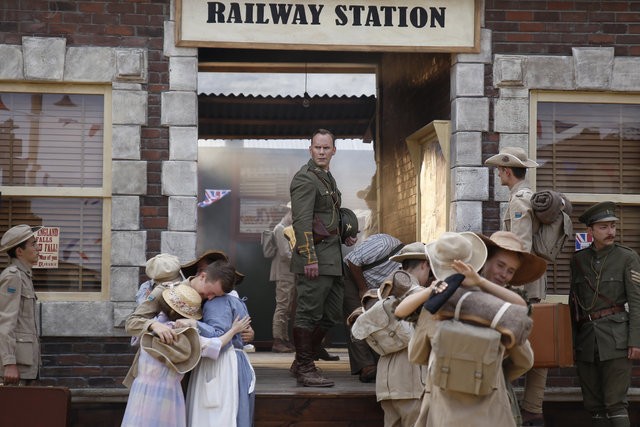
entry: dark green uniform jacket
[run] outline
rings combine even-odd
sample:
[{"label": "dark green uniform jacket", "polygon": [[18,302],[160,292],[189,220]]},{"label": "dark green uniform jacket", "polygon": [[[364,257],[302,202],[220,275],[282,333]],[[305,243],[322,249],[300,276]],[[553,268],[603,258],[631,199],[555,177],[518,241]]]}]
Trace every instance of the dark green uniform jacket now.
[{"label": "dark green uniform jacket", "polygon": [[[601,361],[624,357],[627,358],[627,347],[640,347],[640,259],[637,253],[631,249],[617,243],[598,251],[591,247],[576,252],[571,259],[571,280],[570,301],[572,312],[574,347],[577,361],[593,362],[596,351]],[[587,319],[578,321],[588,315],[615,306],[622,306],[628,303],[628,311],[623,311],[590,321]]]},{"label": "dark green uniform jacket", "polygon": [[[303,274],[305,265],[319,263],[319,275],[327,275],[342,276],[342,264],[341,243],[339,233],[339,211],[341,200],[341,194],[333,177],[318,166],[310,159],[294,176],[290,184],[291,205],[293,224],[296,240],[296,247],[293,251],[291,265],[291,272]],[[335,233],[318,243],[314,243],[312,228],[313,219],[316,214],[330,233]]]}]

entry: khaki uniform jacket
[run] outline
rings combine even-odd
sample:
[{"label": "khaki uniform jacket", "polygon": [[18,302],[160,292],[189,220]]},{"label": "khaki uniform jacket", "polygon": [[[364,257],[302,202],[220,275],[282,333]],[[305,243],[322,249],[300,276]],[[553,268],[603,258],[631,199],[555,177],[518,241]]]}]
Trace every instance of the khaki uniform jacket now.
[{"label": "khaki uniform jacket", "polygon": [[[576,252],[570,261],[571,275],[570,300],[572,314],[575,355],[577,361],[593,362],[596,349],[600,360],[604,361],[616,358],[627,357],[628,347],[640,347],[640,258],[636,252],[617,243],[598,251],[591,247]],[[609,308],[613,305],[623,305],[628,302],[628,310],[614,314],[592,321],[578,323],[577,319],[597,311]]]},{"label": "khaki uniform jacket", "polygon": [[[139,304],[133,313],[127,319],[125,323],[125,329],[128,334],[132,336],[140,336],[146,332],[150,332],[150,325],[155,322],[155,317],[162,311],[159,301],[163,291],[168,288],[161,284],[157,284],[145,301]],[[138,349],[133,362],[123,382],[126,387],[130,388],[137,374],[138,361],[140,349]],[[190,278],[180,283],[183,284],[188,284]]]},{"label": "khaki uniform jacket", "polygon": [[40,350],[36,320],[36,308],[37,300],[32,281],[32,269],[17,259],[11,259],[11,264],[0,273],[0,358],[3,365],[17,364],[21,379],[37,379],[39,368],[41,363]]},{"label": "khaki uniform jacket", "polygon": [[380,357],[377,364],[376,385],[376,391],[377,401],[396,399],[420,399],[424,391],[426,380],[426,366],[411,363],[408,358],[408,349],[406,348],[400,351],[386,355]]},{"label": "khaki uniform jacket", "polygon": [[[319,263],[319,275],[342,276],[342,264],[341,241],[339,234],[339,210],[341,202],[341,194],[333,177],[317,165],[310,159],[294,176],[290,185],[291,204],[293,224],[296,240],[296,246],[292,254],[291,271],[298,274],[303,274],[305,265]],[[316,214],[323,223],[328,231],[333,234],[316,244],[313,239],[312,226],[313,220]]]},{"label": "khaki uniform jacket", "polygon": [[293,273],[290,270],[291,258],[292,254],[289,242],[285,237],[284,232],[285,225],[281,222],[275,226],[273,231],[277,249],[276,255],[273,258],[271,264],[269,281],[282,281],[293,282],[295,278]]},{"label": "khaki uniform jacket", "polygon": [[[504,215],[502,223],[502,230],[512,232],[518,236],[522,241],[526,250],[532,253],[532,246],[533,234],[539,226],[538,222],[533,213],[531,202],[531,198],[533,193],[528,182],[524,180],[513,186],[510,191],[510,198],[507,209]],[[536,281],[523,285],[528,298],[535,298],[544,299],[546,295],[546,274]]]}]

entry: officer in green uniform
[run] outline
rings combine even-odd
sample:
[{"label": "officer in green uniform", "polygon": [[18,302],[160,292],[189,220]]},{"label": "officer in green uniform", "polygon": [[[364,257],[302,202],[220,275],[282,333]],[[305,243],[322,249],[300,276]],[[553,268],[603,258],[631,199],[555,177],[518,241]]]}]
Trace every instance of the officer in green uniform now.
[{"label": "officer in green uniform", "polygon": [[571,260],[571,288],[570,293],[576,366],[582,390],[584,406],[592,414],[592,426],[629,427],[627,392],[630,385],[632,359],[640,359],[640,258],[636,252],[615,242],[616,228],[615,204],[611,202],[601,202],[587,209],[579,220],[587,226],[587,232],[593,236],[592,245],[575,253]]},{"label": "officer in green uniform", "polygon": [[[309,150],[311,158],[294,176],[290,186],[291,208],[296,245],[292,252],[291,271],[296,274],[297,304],[293,333],[296,353],[291,372],[296,376],[298,383],[310,387],[329,387],[335,384],[320,374],[315,366],[314,357],[319,350],[326,332],[334,325],[341,321],[343,300],[342,261],[340,229],[340,216],[341,194],[329,169],[331,159],[336,152],[335,139],[331,132],[320,128],[313,134]],[[349,246],[355,243],[355,237],[348,237],[344,243]]]}]

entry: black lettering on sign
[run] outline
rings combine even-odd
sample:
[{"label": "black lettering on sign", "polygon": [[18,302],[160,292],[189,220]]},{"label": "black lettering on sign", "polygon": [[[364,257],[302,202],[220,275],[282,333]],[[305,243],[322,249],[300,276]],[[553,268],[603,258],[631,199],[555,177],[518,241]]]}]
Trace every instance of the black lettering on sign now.
[{"label": "black lettering on sign", "polygon": [[[212,1],[207,3],[207,23],[297,25],[320,25],[324,4],[286,3],[251,3],[231,2],[227,4],[219,1]],[[410,26],[414,28],[444,28],[446,24],[446,7],[427,7],[417,6],[410,8],[406,6],[351,5],[342,4],[334,6],[335,26],[397,27],[402,28]]]},{"label": "black lettering on sign", "polygon": [[439,27],[444,29],[446,22],[445,15],[446,7],[429,7],[429,8],[417,6],[410,9],[406,6],[342,5],[337,5],[334,10],[336,18],[334,23],[338,26],[343,26],[390,27],[396,26],[401,28],[406,27],[423,28],[427,27],[434,28]]}]

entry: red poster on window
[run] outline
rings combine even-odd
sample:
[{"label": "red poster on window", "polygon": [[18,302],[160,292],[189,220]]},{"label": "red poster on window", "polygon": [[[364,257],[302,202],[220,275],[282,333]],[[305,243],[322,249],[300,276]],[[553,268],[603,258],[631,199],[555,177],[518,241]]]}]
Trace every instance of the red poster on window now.
[{"label": "red poster on window", "polygon": [[58,268],[59,252],[59,245],[60,227],[44,227],[35,234],[35,236],[38,246],[39,256],[38,263],[32,268]]}]

